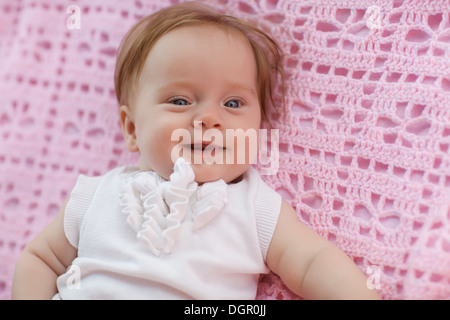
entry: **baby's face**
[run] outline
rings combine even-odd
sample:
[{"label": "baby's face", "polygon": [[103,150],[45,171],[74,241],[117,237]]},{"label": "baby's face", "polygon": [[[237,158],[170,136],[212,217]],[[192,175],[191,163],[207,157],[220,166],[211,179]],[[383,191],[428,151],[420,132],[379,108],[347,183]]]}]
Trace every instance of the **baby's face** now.
[{"label": "baby's face", "polygon": [[[137,85],[132,91],[130,106],[121,106],[121,116],[125,137],[129,150],[140,152],[140,169],[144,171],[153,170],[168,180],[173,170],[173,165],[177,158],[182,156],[191,163],[196,177],[196,181],[200,183],[222,179],[229,183],[238,178],[247,170],[254,158],[253,150],[257,150],[258,132],[261,121],[261,114],[257,86],[257,72],[255,60],[250,45],[242,35],[211,25],[181,27],[170,32],[157,41],[147,57]],[[243,132],[252,137],[248,139],[233,138]],[[245,140],[245,145],[240,144]]]}]

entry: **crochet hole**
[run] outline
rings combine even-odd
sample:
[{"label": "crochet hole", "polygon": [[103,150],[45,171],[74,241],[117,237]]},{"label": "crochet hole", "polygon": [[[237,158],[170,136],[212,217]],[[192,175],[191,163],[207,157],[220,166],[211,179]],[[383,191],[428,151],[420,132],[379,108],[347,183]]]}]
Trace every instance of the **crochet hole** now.
[{"label": "crochet hole", "polygon": [[368,28],[366,23],[365,22],[353,26],[348,29],[348,32],[359,38],[364,38],[370,33],[370,29]]},{"label": "crochet hole", "polygon": [[355,204],[353,215],[358,218],[364,221],[368,221],[371,219],[372,215],[369,210],[365,206],[361,204],[357,204],[356,206]]},{"label": "crochet hole", "polygon": [[430,173],[428,176],[428,182],[432,183],[433,184],[438,185],[440,181],[440,177],[436,175]]},{"label": "crochet hole", "polygon": [[69,122],[64,125],[63,132],[66,134],[77,134],[79,131],[78,127],[73,123],[71,122]]},{"label": "crochet hole", "polygon": [[369,95],[373,93],[374,93],[374,92],[376,88],[376,86],[374,85],[364,85],[363,88],[363,92],[365,95]]},{"label": "crochet hole", "polygon": [[375,162],[375,164],[374,168],[375,172],[382,173],[386,173],[388,170],[388,164],[386,164],[379,162]]},{"label": "crochet hole", "polygon": [[342,117],[343,113],[344,112],[340,110],[335,108],[323,108],[325,109],[321,109],[321,115],[329,119],[334,120],[338,120]]},{"label": "crochet hole", "polygon": [[85,52],[89,52],[90,50],[91,49],[89,44],[85,42],[81,42],[83,43],[80,43],[78,47],[78,51],[81,53]]},{"label": "crochet hole", "polygon": [[292,174],[290,175],[289,175],[291,182],[292,187],[293,185],[294,190],[298,190],[298,179],[297,175]]},{"label": "crochet hole", "polygon": [[321,103],[320,99],[321,97],[321,93],[317,92],[310,91],[310,98],[312,102],[316,104],[320,104]]},{"label": "crochet hole", "polygon": [[441,82],[441,86],[443,90],[448,91],[450,91],[450,79],[444,78],[442,78]]},{"label": "crochet hole", "polygon": [[382,75],[383,75],[383,72],[371,72],[369,78],[370,81],[378,81],[380,80]]},{"label": "crochet hole", "polygon": [[17,208],[18,207],[20,202],[18,198],[12,198],[8,200],[5,203],[5,207],[9,209],[9,210],[13,210]]},{"label": "crochet hole", "polygon": [[388,37],[392,35],[393,34],[394,34],[395,29],[387,29],[383,30],[383,32],[381,36],[384,37]]},{"label": "crochet hole", "polygon": [[314,109],[314,107],[310,106],[300,102],[294,102],[292,106],[292,110],[293,112],[304,113],[309,113],[313,111]]},{"label": "crochet hole", "polygon": [[363,170],[369,169],[368,168],[369,166],[371,161],[370,159],[362,158],[363,157],[358,157],[357,159],[358,167]]},{"label": "crochet hole", "polygon": [[425,119],[417,119],[415,120],[409,121],[407,125],[406,126],[406,131],[414,134],[420,136],[424,136],[428,134],[429,130],[431,127],[431,123]]},{"label": "crochet hole", "polygon": [[296,18],[294,24],[294,26],[303,26],[307,20],[307,19],[300,18]]},{"label": "crochet hole", "polygon": [[435,158],[434,162],[433,163],[433,169],[438,169],[440,168],[442,163],[442,159],[440,158]]},{"label": "crochet hole", "polygon": [[432,273],[430,277],[430,281],[432,282],[436,282],[438,283],[442,281],[443,280],[443,276],[439,274],[433,273]]},{"label": "crochet hole", "polygon": [[329,71],[331,67],[326,65],[318,65],[316,69],[316,72],[322,74],[328,74]]},{"label": "crochet hole", "polygon": [[408,105],[408,102],[397,102],[396,105],[396,113],[400,118],[404,118],[407,105]]},{"label": "crochet hole", "polygon": [[417,118],[418,117],[422,114],[426,106],[424,105],[418,104],[414,104],[412,108],[411,109],[410,113],[411,117]]},{"label": "crochet hole", "polygon": [[393,212],[392,214],[386,216],[379,219],[380,223],[384,226],[389,229],[395,229],[399,226],[400,222],[400,218],[398,213],[397,212]]},{"label": "crochet hole", "polygon": [[307,191],[315,189],[314,188],[314,180],[311,178],[307,176],[303,176],[303,191]]},{"label": "crochet hole", "polygon": [[325,160],[327,163],[334,164],[335,162],[335,154],[327,152],[325,152]]},{"label": "crochet hole", "polygon": [[289,149],[289,145],[284,143],[280,143],[279,146],[279,151],[284,153],[288,153],[290,152]]},{"label": "crochet hole", "polygon": [[293,37],[297,40],[302,41],[304,37],[303,32],[295,32],[294,30],[293,35]]},{"label": "crochet hole", "polygon": [[320,160],[320,156],[321,152],[319,150],[309,149],[309,156],[313,159],[315,159]]},{"label": "crochet hole", "polygon": [[389,22],[392,24],[397,24],[399,23],[401,18],[403,14],[402,12],[396,12],[392,14],[389,18]]},{"label": "crochet hole", "polygon": [[388,144],[395,144],[397,140],[398,135],[396,134],[398,133],[385,133],[383,136],[383,141]]},{"label": "crochet hole", "polygon": [[238,9],[243,12],[251,14],[255,14],[256,12],[250,5],[244,2],[239,2]]},{"label": "crochet hole", "polygon": [[335,68],[335,75],[340,76],[342,76],[346,77],[349,71],[348,69],[344,68]]},{"label": "crochet hole", "polygon": [[352,22],[356,23],[358,22],[362,22],[366,23],[364,19],[364,18],[366,14],[366,9],[356,9],[355,12],[354,16],[352,20]]},{"label": "crochet hole", "polygon": [[403,4],[404,0],[394,0],[393,3],[393,8],[397,8],[401,6]]},{"label": "crochet hole", "polygon": [[347,188],[345,186],[339,185],[337,186],[337,190],[339,194],[341,197],[345,197],[347,193]]},{"label": "crochet hole", "polygon": [[317,209],[321,208],[322,204],[323,201],[321,196],[317,194],[313,193],[315,194],[309,194],[302,197],[302,202],[313,209]]},{"label": "crochet hole", "polygon": [[399,124],[392,120],[386,117],[382,116],[380,117],[379,117],[376,124],[378,127],[387,128],[393,128],[399,125]]},{"label": "crochet hole", "polygon": [[275,9],[277,7],[278,1],[279,0],[267,0],[265,1],[266,7],[266,8],[271,9]]},{"label": "crochet hole", "polygon": [[38,41],[40,42],[36,42],[38,43],[36,44],[38,48],[43,48],[41,49],[47,50],[51,49],[52,46],[50,42],[48,41]]},{"label": "crochet hole", "polygon": [[335,25],[325,21],[318,21],[316,28],[317,31],[328,32],[333,32],[340,31],[340,28],[336,26]]},{"label": "crochet hole", "polygon": [[401,74],[402,73],[398,73],[392,72],[391,74],[390,72],[386,78],[386,81],[389,82],[398,82],[399,78],[400,80]]},{"label": "crochet hole", "polygon": [[444,128],[442,136],[445,137],[449,137],[450,135],[450,126],[446,128]]},{"label": "crochet hole", "polygon": [[310,10],[311,12],[312,7],[310,6],[306,7],[302,7],[300,11],[301,14],[309,14]]},{"label": "crochet hole", "polygon": [[411,29],[406,36],[406,41],[415,42],[424,42],[428,40],[431,36],[426,32],[422,30],[418,29]]},{"label": "crochet hole", "polygon": [[115,57],[116,53],[116,48],[114,47],[106,47],[108,48],[104,48],[100,50],[100,53],[110,57]]},{"label": "crochet hole", "polygon": [[443,226],[443,225],[442,221],[436,221],[431,227],[430,229],[432,230],[436,230],[442,228]]},{"label": "crochet hole", "polygon": [[0,115],[0,125],[2,126],[7,124],[11,122],[11,120],[9,116],[5,113]]},{"label": "crochet hole", "polygon": [[46,212],[48,216],[56,216],[56,214],[57,214],[59,210],[59,206],[55,204],[50,204],[47,208],[47,212]]},{"label": "crochet hole", "polygon": [[328,48],[332,48],[337,47],[337,45],[340,39],[338,38],[330,38],[328,39],[327,40],[327,46]]},{"label": "crochet hole", "polygon": [[275,13],[274,14],[270,14],[265,16],[264,19],[268,21],[273,23],[280,24],[284,21],[285,17],[283,14]]},{"label": "crochet hole", "polygon": [[377,208],[379,202],[381,197],[381,195],[374,193],[372,193],[371,196],[371,202],[374,208]]},{"label": "crochet hole", "polygon": [[350,9],[337,9],[336,12],[336,20],[342,23],[345,23],[348,19],[350,17],[351,11]]},{"label": "crochet hole", "polygon": [[437,57],[441,57],[445,55],[445,50],[440,48],[434,48],[433,51],[433,56]]},{"label": "crochet hole", "polygon": [[362,79],[366,72],[367,71],[353,71],[352,76],[353,79],[358,79],[358,80]]},{"label": "crochet hole", "polygon": [[305,153],[305,151],[303,147],[298,147],[300,146],[293,145],[293,149],[294,153],[304,155]]},{"label": "crochet hole", "polygon": [[302,63],[302,70],[306,71],[310,71],[312,67],[312,63],[310,62],[306,62]]},{"label": "crochet hole", "polygon": [[338,170],[337,173],[339,179],[342,180],[346,180],[349,176],[348,172],[345,170]]},{"label": "crochet hole", "polygon": [[384,65],[387,60],[387,58],[377,58],[375,61],[375,68],[379,68],[384,66]]},{"label": "crochet hole", "polygon": [[[340,210],[344,207],[344,203],[340,200],[334,200],[333,203],[333,210],[339,211]],[[337,218],[339,222],[339,220],[341,219]],[[338,225],[334,224],[337,226],[339,226],[339,223]]]},{"label": "crochet hole", "polygon": [[410,176],[410,180],[416,182],[422,182],[425,172],[421,170],[412,170]]},{"label": "crochet hole", "polygon": [[351,166],[351,165],[353,158],[350,156],[340,156],[340,163],[345,166]]},{"label": "crochet hole", "polygon": [[449,252],[450,252],[450,241],[446,241],[444,238],[441,245],[444,251]]},{"label": "crochet hole", "polygon": [[392,43],[390,42],[386,42],[388,43],[381,43],[380,46],[380,50],[386,52],[390,52],[392,49]]},{"label": "crochet hole", "polygon": [[353,150],[353,149],[355,146],[355,142],[353,141],[346,141],[344,144],[344,151],[349,151]]},{"label": "crochet hole", "polygon": [[[315,121],[311,118],[309,119],[300,119],[299,121],[299,125],[300,127],[305,129],[306,128],[310,129],[313,128],[313,121]],[[281,147],[281,144],[280,145]]]},{"label": "crochet hole", "polygon": [[425,76],[422,81],[423,84],[430,85],[434,85],[435,81],[436,81],[437,77]]},{"label": "crochet hole", "polygon": [[300,49],[298,45],[294,43],[293,43],[290,48],[290,53],[292,54],[296,54],[299,50]]},{"label": "crochet hole", "polygon": [[450,42],[450,30],[443,32],[438,38],[438,41],[448,43]]}]

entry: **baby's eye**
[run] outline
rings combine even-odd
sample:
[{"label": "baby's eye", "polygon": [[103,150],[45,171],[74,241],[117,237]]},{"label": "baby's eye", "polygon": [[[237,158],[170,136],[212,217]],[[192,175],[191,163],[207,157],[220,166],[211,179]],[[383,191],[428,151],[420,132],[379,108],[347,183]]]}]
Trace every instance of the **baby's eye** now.
[{"label": "baby's eye", "polygon": [[175,105],[185,106],[190,104],[184,99],[178,98],[171,101],[171,103]]},{"label": "baby's eye", "polygon": [[231,100],[227,101],[224,105],[229,108],[237,108],[241,107],[242,104],[240,100],[232,99],[234,100]]}]

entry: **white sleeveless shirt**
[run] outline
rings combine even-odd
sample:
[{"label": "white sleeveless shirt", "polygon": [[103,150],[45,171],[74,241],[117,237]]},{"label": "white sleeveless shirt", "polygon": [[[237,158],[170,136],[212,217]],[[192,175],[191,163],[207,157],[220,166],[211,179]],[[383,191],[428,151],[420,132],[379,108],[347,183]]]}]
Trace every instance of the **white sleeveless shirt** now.
[{"label": "white sleeveless shirt", "polygon": [[197,185],[192,167],[180,158],[175,164],[173,173],[167,181],[154,172],[140,172],[137,167],[123,167],[117,168],[100,177],[80,176],[68,202],[64,220],[65,233],[68,240],[78,251],[78,255],[67,272],[57,279],[58,294],[53,299],[255,299],[259,275],[269,271],[265,263],[266,254],[276,225],[281,206],[281,197],[263,182],[256,170],[250,166],[240,182],[227,185],[223,180]]}]

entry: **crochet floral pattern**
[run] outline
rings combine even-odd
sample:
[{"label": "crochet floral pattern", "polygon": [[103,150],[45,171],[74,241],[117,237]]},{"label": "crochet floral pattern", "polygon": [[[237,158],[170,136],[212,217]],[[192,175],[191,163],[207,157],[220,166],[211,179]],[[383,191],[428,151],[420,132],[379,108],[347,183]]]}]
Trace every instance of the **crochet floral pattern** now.
[{"label": "crochet floral pattern", "polygon": [[[206,2],[221,11],[255,23],[277,40],[285,53],[285,67],[287,79],[286,113],[281,112],[282,107],[270,114],[272,126],[279,129],[279,171],[274,175],[263,176],[264,180],[290,202],[301,220],[348,254],[368,277],[368,285],[378,290],[384,299],[450,299],[450,285],[450,2],[446,0],[263,0],[256,1],[215,0]],[[114,91],[113,76],[117,48],[124,35],[140,18],[178,1],[161,0],[111,1],[92,0],[68,1],[63,0],[17,1],[0,0],[0,224],[0,298],[9,299],[15,262],[23,248],[55,215],[74,185],[78,174],[99,175],[119,165],[136,163],[136,155],[127,151],[122,137]],[[261,278],[257,299],[297,299],[273,273]]]}]

